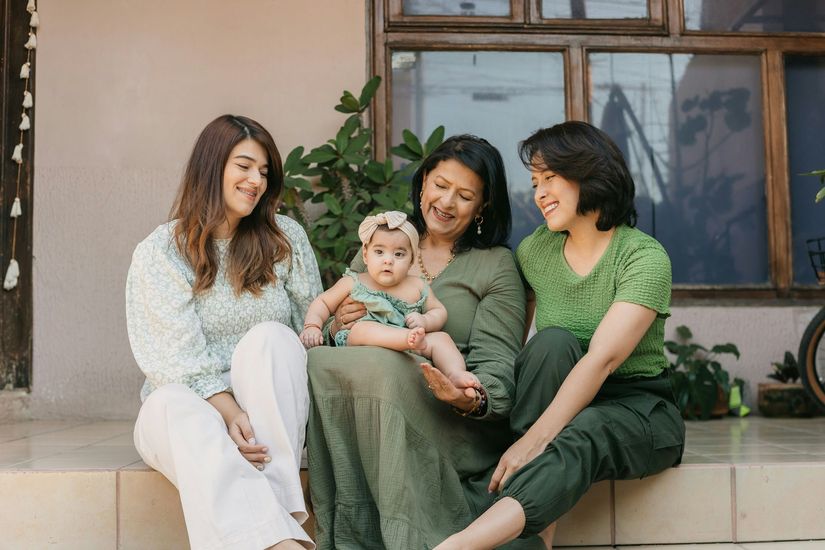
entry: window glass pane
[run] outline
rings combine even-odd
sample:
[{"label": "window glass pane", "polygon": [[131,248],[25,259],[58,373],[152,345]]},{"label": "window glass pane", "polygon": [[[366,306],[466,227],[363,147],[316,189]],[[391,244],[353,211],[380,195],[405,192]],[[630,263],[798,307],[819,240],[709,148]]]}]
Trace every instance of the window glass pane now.
[{"label": "window glass pane", "polygon": [[765,193],[764,152],[759,58],[755,56],[725,56],[678,54],[612,54],[602,53],[589,56],[592,88],[590,109],[591,121],[612,136],[624,153],[635,180],[640,229],[656,237],[668,251],[672,262],[674,284],[765,284],[769,281]]},{"label": "window glass pane", "polygon": [[648,18],[648,0],[543,0],[541,4],[542,17],[546,19],[561,19],[565,18],[582,19],[610,19],[633,18]]},{"label": "window glass pane", "polygon": [[684,0],[686,28],[690,30],[711,30],[737,32],[825,32],[825,0],[764,0],[760,1],[748,0]]},{"label": "window glass pane", "polygon": [[563,57],[560,53],[536,52],[393,52],[392,61],[392,144],[402,143],[401,131],[407,127],[423,140],[439,125],[445,126],[447,136],[463,133],[470,133],[485,138],[498,148],[504,159],[513,210],[513,232],[511,243],[516,244],[544,221],[533,203],[529,174],[518,159],[517,144],[539,128],[562,122],[565,116]]},{"label": "window glass pane", "polygon": [[468,16],[510,16],[510,0],[403,0],[403,15],[445,15]]},{"label": "window glass pane", "polygon": [[785,66],[790,184],[791,198],[793,271],[795,284],[816,284],[816,278],[810,262],[805,243],[806,239],[825,237],[825,203],[814,203],[814,197],[821,186],[818,178],[798,174],[825,168],[825,110],[822,105],[825,94],[825,57],[790,56],[786,58]]}]

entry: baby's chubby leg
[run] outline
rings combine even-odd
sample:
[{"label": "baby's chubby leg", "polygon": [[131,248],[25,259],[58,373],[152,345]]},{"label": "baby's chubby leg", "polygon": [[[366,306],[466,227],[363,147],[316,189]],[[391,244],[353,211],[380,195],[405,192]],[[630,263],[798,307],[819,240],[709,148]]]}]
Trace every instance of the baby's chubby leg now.
[{"label": "baby's chubby leg", "polygon": [[475,375],[466,370],[464,359],[450,336],[444,332],[433,332],[426,335],[427,350],[425,355],[432,358],[433,364],[459,388],[474,387],[479,387],[480,383]]},{"label": "baby's chubby leg", "polygon": [[346,345],[355,346],[377,346],[398,351],[414,351],[421,353],[426,345],[425,333],[423,328],[409,329],[384,325],[373,321],[359,321],[352,327]]}]

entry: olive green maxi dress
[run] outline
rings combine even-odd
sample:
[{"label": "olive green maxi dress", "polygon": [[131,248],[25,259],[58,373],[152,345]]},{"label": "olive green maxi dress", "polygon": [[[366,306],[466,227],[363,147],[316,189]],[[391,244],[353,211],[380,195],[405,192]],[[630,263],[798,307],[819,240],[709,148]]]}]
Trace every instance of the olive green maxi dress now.
[{"label": "olive green maxi dress", "polygon": [[[451,335],[466,360],[467,366],[479,379],[490,397],[486,414],[481,418],[462,417],[432,395],[420,370],[421,357],[374,347],[315,347],[308,354],[308,369],[312,402],[307,437],[311,497],[317,521],[316,539],[319,549],[429,549],[467,525],[490,505],[493,497],[487,494],[487,483],[501,455],[513,442],[508,421],[514,390],[513,364],[521,346],[525,320],[525,293],[510,250],[500,247],[485,250],[474,249],[457,255],[430,286],[450,314],[444,330]],[[365,269],[360,257],[353,262],[353,271]],[[535,547],[535,542],[521,541],[523,547]]]}]

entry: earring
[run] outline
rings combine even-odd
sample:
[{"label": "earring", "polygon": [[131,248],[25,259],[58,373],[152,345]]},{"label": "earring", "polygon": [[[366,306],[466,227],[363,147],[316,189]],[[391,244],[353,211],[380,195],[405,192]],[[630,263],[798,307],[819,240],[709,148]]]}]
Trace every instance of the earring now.
[{"label": "earring", "polygon": [[483,216],[480,215],[476,215],[474,219],[474,220],[477,225],[477,235],[481,235],[482,232]]}]

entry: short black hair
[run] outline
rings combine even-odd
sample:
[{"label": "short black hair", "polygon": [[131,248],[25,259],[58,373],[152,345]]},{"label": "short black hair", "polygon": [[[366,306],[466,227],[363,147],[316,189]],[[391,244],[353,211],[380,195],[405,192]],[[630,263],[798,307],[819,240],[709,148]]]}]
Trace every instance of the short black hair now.
[{"label": "short black hair", "polygon": [[427,232],[420,204],[420,198],[425,174],[434,169],[441,161],[456,160],[478,175],[483,184],[483,197],[481,234],[477,234],[477,226],[471,223],[455,244],[454,252],[460,252],[475,248],[485,249],[497,246],[506,246],[511,232],[512,220],[504,164],[499,151],[487,141],[474,135],[463,134],[449,137],[430,154],[424,160],[413,176],[411,184],[411,198],[413,206],[413,213],[410,219],[422,236]]},{"label": "short black hair", "polygon": [[579,121],[568,121],[538,131],[519,144],[519,155],[522,162],[528,169],[548,169],[579,186],[580,192],[577,213],[582,214],[595,211],[600,212],[596,227],[603,232],[622,224],[633,227],[636,223],[637,213],[634,205],[635,185],[620,150],[605,132],[585,122]]}]

